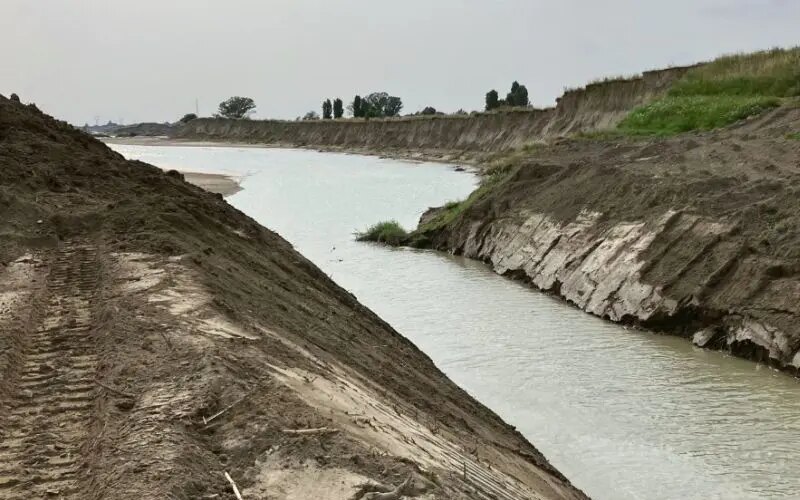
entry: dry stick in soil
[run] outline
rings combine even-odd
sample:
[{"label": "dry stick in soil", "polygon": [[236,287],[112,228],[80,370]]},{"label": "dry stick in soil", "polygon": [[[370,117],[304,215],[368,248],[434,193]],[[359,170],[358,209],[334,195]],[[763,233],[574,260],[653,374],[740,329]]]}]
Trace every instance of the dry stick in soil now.
[{"label": "dry stick in soil", "polygon": [[331,434],[338,433],[340,429],[334,429],[326,427],[320,427],[322,428],[299,429],[283,429],[282,432],[287,434],[294,435],[324,434]]},{"label": "dry stick in soil", "polygon": [[232,478],[226,470],[224,473],[225,478],[228,480],[237,499],[238,500],[243,500],[243,498],[239,491],[239,490],[236,484]]}]

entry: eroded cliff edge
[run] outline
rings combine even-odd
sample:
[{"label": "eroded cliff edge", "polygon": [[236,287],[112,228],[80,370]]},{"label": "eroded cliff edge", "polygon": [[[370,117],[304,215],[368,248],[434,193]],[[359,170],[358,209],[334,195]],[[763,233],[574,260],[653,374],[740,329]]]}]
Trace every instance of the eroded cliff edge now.
[{"label": "eroded cliff edge", "polygon": [[538,288],[557,294],[585,311],[604,318],[690,338],[700,346],[729,350],[733,354],[797,373],[800,366],[800,142],[791,137],[800,129],[800,109],[782,108],[726,130],[664,139],[566,140],[515,159],[507,177],[475,193],[468,203],[458,206],[443,225],[434,223],[447,209],[428,215],[416,237],[432,247],[489,262],[498,273],[525,279]]},{"label": "eroded cliff edge", "polygon": [[291,146],[305,146],[323,148],[338,148],[350,151],[381,152],[393,153],[407,151],[454,157],[464,153],[485,153],[506,151],[525,146],[533,142],[573,134],[582,131],[614,127],[632,109],[661,95],[691,68],[677,67],[664,70],[645,72],[639,77],[598,82],[581,89],[566,91],[554,108],[460,115],[409,117],[396,119],[288,121],[274,120],[234,120],[215,118],[195,119],[176,133],[178,138]]}]

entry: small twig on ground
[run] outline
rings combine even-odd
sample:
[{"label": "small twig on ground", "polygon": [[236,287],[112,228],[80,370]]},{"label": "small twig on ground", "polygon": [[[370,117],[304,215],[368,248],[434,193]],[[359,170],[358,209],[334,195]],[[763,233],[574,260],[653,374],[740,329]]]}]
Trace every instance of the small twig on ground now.
[{"label": "small twig on ground", "polygon": [[320,427],[322,428],[299,429],[283,429],[282,432],[286,434],[295,435],[325,434],[331,434],[338,433],[340,429],[334,429],[326,427]]},{"label": "small twig on ground", "polygon": [[224,408],[212,416],[207,418],[203,416],[204,425],[207,425],[215,419],[219,417],[246,399],[247,396],[245,396]]},{"label": "small twig on ground", "polygon": [[135,396],[115,388],[105,384],[95,379],[94,383],[103,388],[109,391],[128,398],[134,399],[136,397]]},{"label": "small twig on ground", "polygon": [[227,471],[226,472],[225,470],[224,475],[230,484],[235,495],[237,499],[238,500],[243,500],[243,498],[236,484],[232,478]]}]

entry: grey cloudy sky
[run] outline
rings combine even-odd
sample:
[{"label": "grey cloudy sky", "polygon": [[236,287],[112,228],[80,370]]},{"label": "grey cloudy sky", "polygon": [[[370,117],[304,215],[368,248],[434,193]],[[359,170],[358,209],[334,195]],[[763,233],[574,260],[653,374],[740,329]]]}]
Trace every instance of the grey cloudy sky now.
[{"label": "grey cloudy sky", "polygon": [[167,121],[192,111],[198,98],[201,114],[212,114],[221,100],[231,95],[249,95],[257,101],[257,117],[293,118],[319,106],[322,98],[341,96],[347,103],[355,93],[383,90],[403,98],[409,113],[430,104],[444,111],[481,109],[485,92],[494,87],[504,93],[514,78],[527,85],[535,105],[550,106],[566,86],[579,86],[594,78],[704,60],[721,53],[800,44],[800,0],[201,0],[2,0],[0,7],[0,45],[4,50],[0,73],[0,94],[15,92],[51,114],[75,123],[124,119],[126,123],[148,120]]}]

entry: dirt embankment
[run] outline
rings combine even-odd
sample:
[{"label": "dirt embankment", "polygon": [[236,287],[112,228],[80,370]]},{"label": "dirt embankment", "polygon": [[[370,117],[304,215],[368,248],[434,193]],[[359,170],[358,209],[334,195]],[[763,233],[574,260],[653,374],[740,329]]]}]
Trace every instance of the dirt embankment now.
[{"label": "dirt embankment", "polygon": [[226,471],[246,498],[505,498],[585,499],[517,432],[447,379],[423,353],[332,281],[276,234],[262,227],[213,194],[185,182],[181,175],[125,159],[94,139],[30,107],[0,98],[0,377],[0,498],[140,499],[145,498],[235,498]]},{"label": "dirt embankment", "polygon": [[620,121],[634,107],[649,101],[665,92],[669,85],[684,75],[688,68],[673,68],[665,70],[646,72],[641,77],[590,84],[586,88],[566,92],[552,109],[504,112],[378,120],[299,121],[202,119],[193,120],[176,132],[176,137],[184,139],[258,143],[276,145],[330,148],[407,156],[436,157],[455,159],[481,154],[511,150],[534,142],[587,130],[611,127]]},{"label": "dirt embankment", "polygon": [[518,157],[509,177],[484,191],[447,225],[426,234],[433,247],[492,263],[497,272],[522,279],[562,297],[585,311],[615,321],[634,324],[690,338],[698,345],[720,349],[800,374],[800,142],[794,138],[800,130],[800,107],[784,107],[725,130],[666,139],[565,140]]}]

